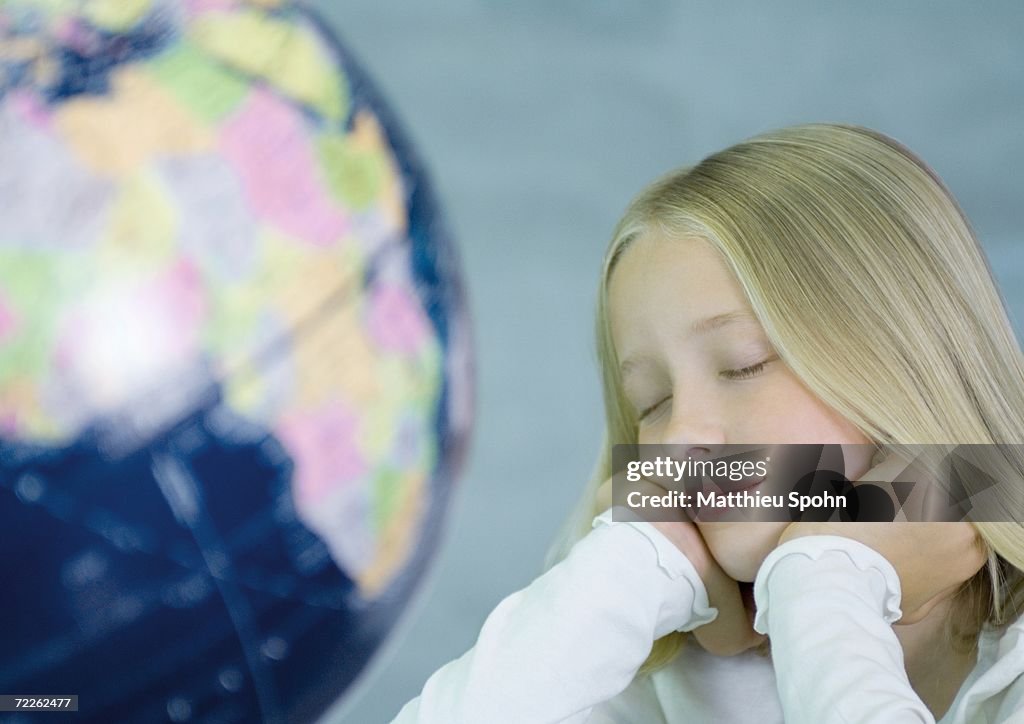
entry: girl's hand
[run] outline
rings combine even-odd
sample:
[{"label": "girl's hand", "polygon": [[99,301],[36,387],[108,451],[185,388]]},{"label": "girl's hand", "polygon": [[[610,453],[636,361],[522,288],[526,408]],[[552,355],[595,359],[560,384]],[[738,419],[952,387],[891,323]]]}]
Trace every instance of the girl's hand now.
[{"label": "girl's hand", "polygon": [[[779,545],[791,539],[809,535],[834,535],[847,537],[865,544],[877,551],[891,563],[899,576],[902,591],[901,608],[904,614],[897,624],[916,623],[925,617],[934,606],[950,596],[985,565],[987,558],[986,546],[975,528],[967,522],[876,522],[864,523],[842,522],[797,522],[789,525],[780,537]],[[892,481],[906,469],[906,462],[892,455],[864,474],[863,480]]]},{"label": "girl's hand", "polygon": [[[707,591],[710,605],[718,609],[718,615],[715,620],[694,630],[693,634],[701,646],[710,653],[723,656],[731,656],[759,645],[767,638],[753,630],[752,617],[744,606],[739,584],[725,573],[711,554],[696,526],[679,512],[677,520],[669,522],[649,522],[685,555],[697,571]],[[597,499],[602,511],[612,506],[611,478],[599,488]],[[632,485],[630,489],[636,489],[648,494],[663,495],[668,491],[647,480]]]}]

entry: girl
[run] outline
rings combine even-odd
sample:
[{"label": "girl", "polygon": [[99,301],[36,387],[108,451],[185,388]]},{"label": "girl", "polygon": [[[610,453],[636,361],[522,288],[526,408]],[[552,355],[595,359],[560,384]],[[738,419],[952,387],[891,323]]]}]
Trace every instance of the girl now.
[{"label": "girl", "polygon": [[697,455],[718,444],[835,443],[884,454],[851,456],[844,474],[852,480],[891,474],[895,460],[884,455],[889,446],[916,443],[1016,443],[1024,440],[1024,369],[1021,352],[979,245],[951,194],[928,167],[900,144],[866,128],[822,124],[787,128],[740,143],[650,185],[629,207],[606,254],[599,290],[596,328],[608,430],[597,470],[548,572],[504,600],[488,618],[473,649],[437,671],[394,721],[454,724],[557,722],[785,722],[802,724],[1024,721],[1024,622],[1016,619],[1024,589],[1024,529],[1017,523],[768,523],[612,522],[608,486],[611,445],[621,442],[685,445]]}]

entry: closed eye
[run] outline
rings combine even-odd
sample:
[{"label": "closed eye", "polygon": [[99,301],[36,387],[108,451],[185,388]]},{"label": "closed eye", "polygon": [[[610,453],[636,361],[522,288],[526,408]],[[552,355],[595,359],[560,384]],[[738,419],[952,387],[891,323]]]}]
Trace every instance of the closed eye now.
[{"label": "closed eye", "polygon": [[[723,370],[719,375],[730,380],[738,380],[753,377],[763,372],[767,364],[779,358],[775,356],[755,364],[744,368],[731,370]],[[662,404],[671,399],[672,395],[668,395],[655,403],[642,410],[638,414],[638,420],[643,420],[658,409]]]},{"label": "closed eye", "polygon": [[741,369],[731,370],[724,370],[719,374],[724,378],[732,380],[743,379],[755,376],[761,373],[767,364],[778,357],[774,357]]},{"label": "closed eye", "polygon": [[646,408],[640,412],[638,416],[638,420],[642,420],[646,418],[649,414],[653,413],[656,409],[671,398],[671,396],[666,396],[654,404]]}]

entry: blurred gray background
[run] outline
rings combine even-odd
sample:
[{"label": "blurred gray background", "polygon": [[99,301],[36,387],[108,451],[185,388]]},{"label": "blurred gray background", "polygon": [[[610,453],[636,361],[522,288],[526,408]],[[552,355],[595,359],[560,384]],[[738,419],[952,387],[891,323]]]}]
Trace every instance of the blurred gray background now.
[{"label": "blurred gray background", "polygon": [[375,79],[425,157],[460,246],[474,319],[478,373],[477,415],[471,454],[460,482],[443,547],[413,606],[351,693],[322,720],[331,724],[387,723],[420,690],[432,671],[471,648],[486,616],[500,600],[538,576],[544,553],[589,475],[601,438],[601,403],[591,332],[595,287],[601,257],[613,226],[630,198],[655,176],[764,130],[802,122],[837,121],[868,125],[896,137],[929,162],[958,198],[989,254],[1019,334],[1024,313],[1024,255],[1021,251],[1024,151],[1024,4],[1017,2],[960,3],[919,0],[848,2],[780,0],[773,2],[686,3],[663,0],[437,0],[425,4],[372,0],[312,0]]}]

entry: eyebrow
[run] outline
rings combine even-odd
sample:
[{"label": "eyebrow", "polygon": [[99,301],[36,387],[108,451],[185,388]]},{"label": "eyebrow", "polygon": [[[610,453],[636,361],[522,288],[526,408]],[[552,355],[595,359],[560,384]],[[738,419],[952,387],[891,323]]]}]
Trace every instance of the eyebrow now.
[{"label": "eyebrow", "polygon": [[706,318],[695,322],[691,327],[691,335],[701,335],[728,325],[743,322],[757,322],[756,318],[748,312],[744,311],[731,311]]},{"label": "eyebrow", "polygon": [[[741,323],[757,322],[756,318],[748,312],[736,310],[719,314],[698,320],[691,325],[688,337],[703,335],[730,325]],[[620,362],[620,374],[624,376],[644,361],[641,357],[630,357]]]}]

